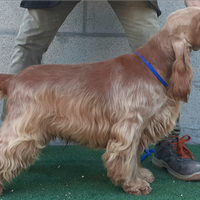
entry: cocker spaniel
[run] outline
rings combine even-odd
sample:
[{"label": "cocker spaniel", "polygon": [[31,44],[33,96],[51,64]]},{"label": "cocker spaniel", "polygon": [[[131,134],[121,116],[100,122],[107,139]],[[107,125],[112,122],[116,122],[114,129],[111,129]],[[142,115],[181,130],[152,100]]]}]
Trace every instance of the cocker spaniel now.
[{"label": "cocker spaniel", "polygon": [[[100,62],[89,64],[63,65],[42,65],[32,66],[15,75],[0,74],[0,94],[1,98],[7,97],[7,115],[0,130],[0,195],[3,191],[3,184],[10,181],[23,170],[27,169],[38,157],[42,149],[57,137],[68,142],[72,141],[90,148],[106,149],[103,159],[108,175],[114,184],[120,184],[126,193],[136,195],[149,194],[151,190],[150,183],[154,181],[153,174],[148,170],[141,167],[139,154],[152,143],[155,143],[168,134],[174,126],[180,110],[180,101],[186,102],[191,90],[192,71],[189,58],[191,50],[197,50],[200,46],[200,8],[190,7],[173,13],[168,17],[165,26],[151,38],[146,45],[138,49],[136,53],[128,54]],[[152,70],[146,65],[151,65]]]}]

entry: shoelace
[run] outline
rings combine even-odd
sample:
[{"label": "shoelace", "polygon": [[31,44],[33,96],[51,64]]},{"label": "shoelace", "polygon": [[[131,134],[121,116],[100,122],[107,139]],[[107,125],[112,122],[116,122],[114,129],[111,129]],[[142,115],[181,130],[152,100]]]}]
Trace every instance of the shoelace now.
[{"label": "shoelace", "polygon": [[192,138],[188,135],[186,135],[180,138],[176,136],[171,136],[169,137],[173,137],[177,139],[177,142],[172,142],[168,144],[171,145],[176,145],[172,148],[176,150],[175,153],[176,153],[182,158],[189,158],[194,159],[194,158],[192,154],[185,145],[185,142],[187,142]]}]

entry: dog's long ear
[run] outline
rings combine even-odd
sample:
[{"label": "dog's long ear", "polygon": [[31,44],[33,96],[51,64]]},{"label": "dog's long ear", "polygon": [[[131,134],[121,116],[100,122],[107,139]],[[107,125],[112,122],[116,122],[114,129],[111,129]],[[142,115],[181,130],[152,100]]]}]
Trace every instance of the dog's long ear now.
[{"label": "dog's long ear", "polygon": [[189,55],[190,53],[189,46],[186,40],[180,40],[175,39],[177,40],[172,40],[172,45],[174,52],[175,56],[175,60],[172,66],[172,74],[170,79],[169,84],[168,94],[173,98],[177,100],[182,100],[180,101],[186,102],[188,101],[188,97],[190,93],[191,89],[192,71],[192,69],[190,65],[190,60]]}]

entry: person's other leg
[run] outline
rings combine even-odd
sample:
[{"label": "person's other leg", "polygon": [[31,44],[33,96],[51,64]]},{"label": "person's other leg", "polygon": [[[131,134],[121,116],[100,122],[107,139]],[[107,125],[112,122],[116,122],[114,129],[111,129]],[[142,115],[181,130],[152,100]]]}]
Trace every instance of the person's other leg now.
[{"label": "person's other leg", "polygon": [[181,132],[181,127],[179,122],[180,114],[178,118],[177,117],[176,123],[173,129],[170,134],[174,136],[180,137],[179,136]]},{"label": "person's other leg", "polygon": [[8,73],[14,74],[19,72],[29,66],[37,64],[40,64],[42,59],[42,55],[46,52],[48,48],[55,36],[58,30],[68,15],[76,5],[78,2],[74,1],[68,2],[70,1],[63,1],[58,5],[54,7],[50,8],[40,9],[28,9],[26,10],[20,27],[19,32],[15,40],[14,52],[12,58],[11,65]]},{"label": "person's other leg", "polygon": [[[200,180],[200,162],[194,159],[191,152],[184,145],[188,140],[187,136],[183,136],[182,138],[179,138],[181,128],[179,124],[179,118],[178,118],[175,126],[171,133],[174,137],[169,137],[164,139],[158,143],[155,147],[155,152],[152,160],[153,164],[159,167],[166,167],[169,173],[179,179],[184,180]],[[125,1],[121,1],[115,2],[111,1],[110,4],[113,9],[117,15],[126,33],[131,47],[133,52],[138,48],[145,44],[159,29],[158,19],[156,11],[152,9],[146,1],[131,1],[127,2]]]},{"label": "person's other leg", "polygon": [[[47,51],[48,48],[55,36],[58,30],[66,18],[76,5],[80,1],[63,1],[58,5],[52,8],[38,9],[26,9],[22,22],[20,26],[18,34],[15,40],[14,52],[11,59],[11,64],[9,70],[9,74],[15,74],[21,71],[27,67],[33,65],[41,64],[43,54]],[[5,119],[6,113],[6,100],[4,100],[3,107],[3,112],[1,117],[2,121]]]}]

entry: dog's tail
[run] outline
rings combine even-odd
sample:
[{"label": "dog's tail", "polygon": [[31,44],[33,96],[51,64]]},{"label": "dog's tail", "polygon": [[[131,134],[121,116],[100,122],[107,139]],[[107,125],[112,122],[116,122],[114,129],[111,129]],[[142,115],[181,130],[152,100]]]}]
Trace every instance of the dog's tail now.
[{"label": "dog's tail", "polygon": [[9,83],[9,80],[14,76],[10,74],[0,74],[0,100],[1,100],[7,96],[7,92]]}]

